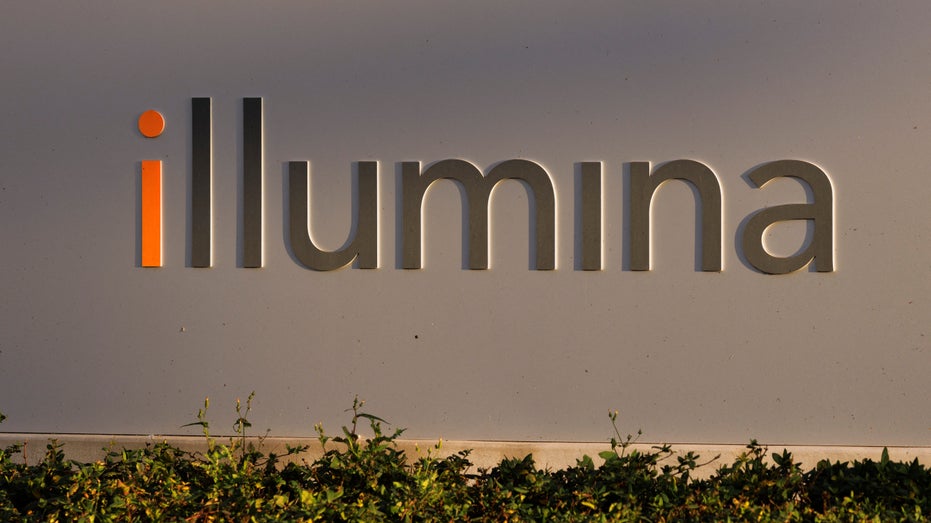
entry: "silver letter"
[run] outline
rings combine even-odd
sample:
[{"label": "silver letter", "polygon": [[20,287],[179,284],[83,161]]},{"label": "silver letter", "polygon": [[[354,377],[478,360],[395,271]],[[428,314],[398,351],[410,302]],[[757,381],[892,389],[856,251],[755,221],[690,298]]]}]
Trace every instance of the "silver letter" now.
[{"label": "silver letter", "polygon": [[211,98],[192,98],[192,147],[191,216],[191,267],[211,267],[212,261],[212,144],[212,127]]},{"label": "silver letter", "polygon": [[586,271],[602,271],[602,222],[603,218],[602,201],[602,179],[601,162],[581,162],[581,232],[582,238],[581,243],[582,269]]},{"label": "silver letter", "polygon": [[[830,179],[821,169],[807,162],[796,160],[782,160],[766,164],[755,169],[747,176],[759,189],[772,179],[780,177],[792,177],[804,181],[811,188],[813,195],[813,204],[791,204],[769,207],[761,210],[750,217],[743,232],[742,243],[743,252],[749,263],[762,272],[773,274],[785,274],[798,270],[814,259],[817,272],[833,272],[833,193]],[[788,220],[812,220],[814,224],[814,233],[809,245],[798,255],[782,258],[772,256],[764,249],[762,236],[765,230],[774,223]]]},{"label": "silver letter", "polygon": [[418,269],[422,267],[421,247],[422,237],[422,204],[426,191],[431,184],[440,179],[451,179],[460,184],[465,191],[468,202],[469,269],[488,269],[488,214],[491,191],[497,184],[506,179],[518,179],[528,184],[534,197],[532,207],[535,215],[536,257],[535,269],[540,270],[551,270],[555,268],[555,192],[549,175],[539,164],[526,160],[511,160],[500,163],[483,177],[481,171],[469,162],[456,159],[448,159],[436,163],[421,174],[419,162],[402,162],[402,228],[402,261],[404,269]]},{"label": "silver letter", "polygon": [[308,224],[309,196],[309,164],[305,161],[291,161],[289,165],[289,238],[292,251],[301,264],[310,269],[325,271],[341,268],[349,264],[358,256],[360,269],[376,269],[378,261],[378,213],[377,200],[378,196],[377,163],[372,161],[358,162],[358,194],[357,227],[355,235],[343,249],[329,252],[318,249],[311,238]]},{"label": "silver letter", "polygon": [[263,222],[262,218],[263,196],[263,135],[262,98],[243,98],[243,193],[242,197],[243,215],[243,268],[262,268]]},{"label": "silver letter", "polygon": [[690,183],[698,190],[701,209],[701,266],[703,271],[720,271],[722,267],[721,259],[722,255],[722,199],[720,183],[711,169],[701,163],[691,160],[677,160],[665,164],[650,175],[650,166],[648,162],[634,162],[630,164],[630,208],[629,215],[631,246],[631,270],[640,271],[650,270],[650,209],[653,196],[658,187],[665,182],[674,179],[682,180]]}]

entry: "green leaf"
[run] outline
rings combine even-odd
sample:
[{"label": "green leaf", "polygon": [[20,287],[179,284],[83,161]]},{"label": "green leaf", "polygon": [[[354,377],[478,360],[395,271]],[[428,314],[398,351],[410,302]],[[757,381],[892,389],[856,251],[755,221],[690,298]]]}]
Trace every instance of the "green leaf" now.
[{"label": "green leaf", "polygon": [[368,419],[371,421],[376,421],[388,424],[390,424],[390,423],[383,419],[379,417],[370,414],[364,413],[359,413],[356,417]]}]

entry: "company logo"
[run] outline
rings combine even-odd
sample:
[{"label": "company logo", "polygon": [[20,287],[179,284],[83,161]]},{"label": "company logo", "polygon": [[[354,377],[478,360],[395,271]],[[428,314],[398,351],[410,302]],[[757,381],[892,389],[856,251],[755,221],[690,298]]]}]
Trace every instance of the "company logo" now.
[{"label": "company logo", "polygon": [[[556,269],[556,196],[551,177],[542,166],[530,160],[514,159],[498,163],[486,173],[465,160],[446,158],[423,169],[420,162],[401,162],[401,257],[403,269],[422,268],[422,208],[428,187],[441,180],[452,180],[463,188],[467,200],[468,268],[480,270],[489,268],[489,204],[494,186],[505,180],[520,180],[530,189],[536,270]],[[834,271],[833,187],[827,174],[814,164],[799,160],[778,160],[755,167],[746,177],[758,189],[777,178],[791,177],[808,186],[813,202],[770,206],[748,216],[740,240],[740,248],[748,263],[763,273],[788,274],[813,263],[818,273]],[[700,209],[701,267],[703,271],[722,271],[722,189],[718,177],[706,164],[683,158],[654,167],[648,162],[629,162],[628,214],[630,270],[645,271],[651,270],[651,204],[658,187],[675,179],[689,184],[697,190]],[[358,161],[357,230],[342,249],[324,252],[313,243],[308,222],[310,178],[309,161],[288,161],[288,240],[291,253],[303,267],[324,272],[345,267],[357,260],[360,269],[378,269],[378,206],[379,172],[377,161]],[[192,98],[191,266],[209,268],[212,264],[212,111],[210,98]],[[243,187],[241,203],[243,214],[243,268],[263,267],[262,239],[263,171],[263,99],[243,98]],[[581,269],[602,270],[602,162],[580,162]],[[162,165],[160,160],[143,160],[141,174],[142,267],[162,267]],[[813,223],[813,234],[803,251],[782,258],[768,253],[763,242],[765,230],[775,223],[802,219]],[[157,138],[165,128],[164,116],[150,109],[139,116],[138,129],[145,138]]]}]

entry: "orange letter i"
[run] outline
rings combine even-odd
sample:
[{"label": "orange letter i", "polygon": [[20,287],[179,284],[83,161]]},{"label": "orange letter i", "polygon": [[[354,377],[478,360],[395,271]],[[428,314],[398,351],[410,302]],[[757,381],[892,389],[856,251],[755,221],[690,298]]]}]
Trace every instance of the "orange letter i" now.
[{"label": "orange letter i", "polygon": [[[141,267],[162,267],[161,249],[162,245],[162,220],[161,216],[162,206],[161,175],[162,162],[158,160],[143,160],[141,170]],[[139,117],[138,124],[139,131],[147,138],[156,138],[163,132],[165,124],[164,118],[158,111],[148,110]]]}]

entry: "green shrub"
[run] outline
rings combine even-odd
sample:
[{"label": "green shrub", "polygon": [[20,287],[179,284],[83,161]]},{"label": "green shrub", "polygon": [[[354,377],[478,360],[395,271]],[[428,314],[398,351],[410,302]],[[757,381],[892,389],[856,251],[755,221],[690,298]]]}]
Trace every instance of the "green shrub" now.
[{"label": "green shrub", "polygon": [[[261,450],[246,439],[252,395],[244,407],[236,401],[235,436],[223,444],[210,435],[206,402],[191,425],[201,426],[208,447],[205,453],[189,452],[162,442],[136,450],[111,451],[93,464],[66,460],[61,445],[51,441],[41,462],[31,465],[14,458],[24,450],[20,444],[0,449],[0,521],[349,521],[649,521],[662,522],[775,521],[802,522],[893,521],[926,521],[931,509],[931,472],[916,460],[910,463],[891,462],[884,450],[880,461],[821,462],[807,472],[786,451],[768,456],[767,449],[753,441],[733,463],[720,465],[707,479],[694,479],[695,469],[710,465],[692,453],[678,455],[668,446],[653,447],[651,451],[635,450],[633,436],[620,437],[616,412],[609,414],[615,432],[599,466],[589,455],[579,458],[574,466],[559,470],[540,469],[531,456],[504,459],[492,468],[474,471],[467,451],[440,458],[441,442],[424,456],[411,461],[396,444],[404,430],[384,431],[385,420],[362,411],[363,401],[353,402],[351,419],[338,436],[327,436],[321,426],[315,427],[323,454],[311,463],[300,463]],[[299,456],[307,447],[288,448],[285,456]],[[372,436],[362,437],[358,423],[366,424]]]}]

